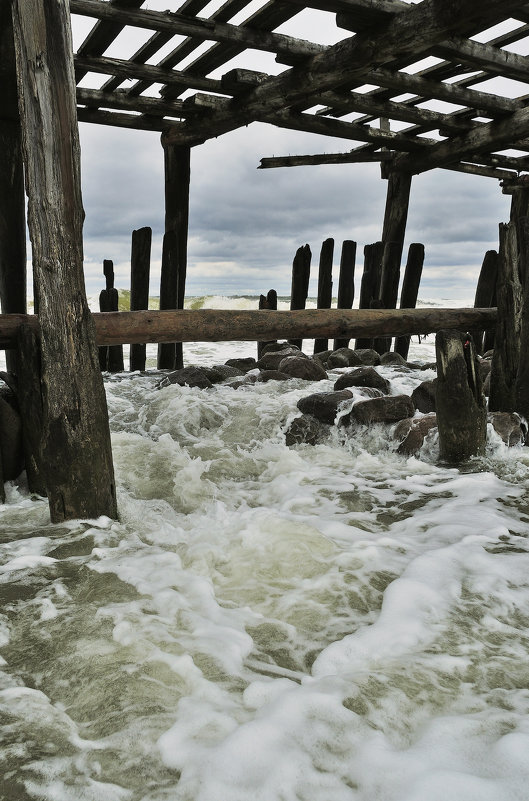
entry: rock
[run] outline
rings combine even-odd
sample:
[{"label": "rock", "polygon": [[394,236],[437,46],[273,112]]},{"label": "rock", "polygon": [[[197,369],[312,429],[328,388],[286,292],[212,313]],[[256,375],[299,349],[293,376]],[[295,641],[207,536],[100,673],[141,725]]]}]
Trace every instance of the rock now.
[{"label": "rock", "polygon": [[360,387],[356,389],[358,389],[360,393],[363,398],[375,398],[382,397],[387,394],[375,388],[369,387]]},{"label": "rock", "polygon": [[288,356],[279,363],[278,369],[289,376],[311,381],[315,381],[327,379],[327,374],[323,367],[313,360],[303,356]]},{"label": "rock", "polygon": [[422,371],[429,370],[437,370],[437,363],[435,362],[429,362],[421,365],[421,369]]},{"label": "rock", "polygon": [[194,366],[189,366],[170,373],[160,382],[159,387],[162,388],[173,384],[177,384],[182,386],[197,387],[203,389],[212,387],[213,385],[203,368]]},{"label": "rock", "polygon": [[490,371],[485,378],[483,382],[483,392],[486,397],[490,397],[491,376],[491,375]]},{"label": "rock", "polygon": [[291,350],[300,353],[300,349],[295,345],[293,345],[287,341],[281,342],[268,342],[263,345],[262,355],[279,351],[287,350]]},{"label": "rock", "polygon": [[297,444],[305,444],[314,445],[321,441],[323,434],[321,426],[314,417],[307,415],[303,415],[294,419],[286,431],[285,436],[286,445],[289,446]]},{"label": "rock", "polygon": [[7,401],[5,397],[0,397],[0,448],[3,477],[4,481],[14,480],[18,477],[24,468],[24,463],[22,437],[22,428],[20,415],[14,407],[16,404],[16,397],[12,403]]},{"label": "rock", "polygon": [[281,371],[275,370],[265,370],[261,371],[257,377],[257,382],[267,382],[273,380],[284,381],[290,379],[290,376]]},{"label": "rock", "polygon": [[481,375],[482,382],[484,381],[491,371],[491,360],[488,359],[484,360],[482,359],[478,361],[479,370]]},{"label": "rock", "polygon": [[522,422],[522,420],[518,414],[506,412],[493,412],[488,414],[488,420],[504,442],[510,447],[522,444],[526,441],[527,428]]},{"label": "rock", "polygon": [[482,359],[492,359],[494,352],[494,350],[489,350],[482,355]]},{"label": "rock", "polygon": [[436,412],[436,393],[437,379],[433,379],[422,382],[414,389],[411,395],[412,402],[417,410],[423,413]]},{"label": "rock", "polygon": [[327,363],[329,368],[335,368],[361,365],[363,363],[356,351],[350,348],[344,347],[331,352],[328,358]]},{"label": "rock", "polygon": [[241,376],[245,374],[245,372],[233,366],[227,365],[216,365],[210,368],[208,367],[201,367],[208,379],[214,384],[230,378]]},{"label": "rock", "polygon": [[386,352],[380,356],[380,364],[385,365],[397,365],[406,367],[408,366],[406,361],[399,353],[395,352]]},{"label": "rock", "polygon": [[237,358],[229,359],[224,363],[227,365],[238,369],[245,373],[249,372],[251,370],[256,368],[257,364],[256,359],[252,357],[248,357],[246,358]]},{"label": "rock", "polygon": [[373,367],[365,366],[350,371],[341,375],[335,383],[334,390],[337,391],[350,387],[368,387],[377,389],[387,395],[390,391],[390,383],[377,372]]},{"label": "rock", "polygon": [[326,351],[321,351],[313,354],[312,359],[315,360],[324,367],[328,366],[327,365],[329,356],[331,355],[332,351],[328,350],[324,350]]},{"label": "rock", "polygon": [[384,422],[390,423],[399,421],[405,418],[413,416],[415,409],[410,397],[406,395],[397,395],[395,396],[386,396],[357,402],[353,407],[350,413],[341,419],[341,423],[345,425],[349,424],[353,421],[365,424]]},{"label": "rock", "polygon": [[304,414],[310,415],[321,422],[329,424],[333,424],[340,408],[343,403],[352,399],[353,393],[348,390],[343,390],[339,392],[332,392],[316,393],[300,399],[297,404],[298,409]]},{"label": "rock", "polygon": [[437,418],[435,413],[431,413],[421,417],[406,418],[400,421],[395,428],[393,435],[395,439],[400,441],[397,452],[404,455],[412,455],[418,452],[422,446],[425,438],[428,432],[437,427]]},{"label": "rock", "polygon": [[355,353],[360,360],[362,364],[370,366],[375,366],[380,364],[380,357],[378,353],[373,349],[356,349]]},{"label": "rock", "polygon": [[294,356],[303,359],[308,360],[307,356],[297,349],[289,347],[283,347],[282,349],[275,351],[265,352],[257,362],[257,366],[262,370],[277,370],[282,360],[289,356]]},{"label": "rock", "polygon": [[242,387],[250,386],[256,383],[257,379],[257,374],[249,374],[251,375],[246,375],[241,378],[236,378],[229,381],[225,384],[233,389],[238,389]]}]

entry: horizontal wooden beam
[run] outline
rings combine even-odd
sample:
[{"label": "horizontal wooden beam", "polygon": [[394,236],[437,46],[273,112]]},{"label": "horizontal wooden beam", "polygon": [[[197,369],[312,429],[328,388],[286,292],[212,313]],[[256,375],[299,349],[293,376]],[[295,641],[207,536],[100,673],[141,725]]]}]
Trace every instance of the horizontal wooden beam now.
[{"label": "horizontal wooden beam", "polygon": [[[99,345],[170,342],[225,341],[265,341],[286,338],[349,338],[407,334],[428,334],[444,328],[464,330],[492,328],[496,322],[496,309],[428,309],[368,310],[319,309],[291,311],[198,310],[113,312],[93,314],[96,328],[96,338]],[[24,323],[37,329],[39,325],[38,317],[34,315],[0,315],[0,348],[11,348],[15,346],[18,331]]]},{"label": "horizontal wooden beam", "polygon": [[285,167],[346,164],[379,162],[393,159],[393,154],[387,150],[374,152],[370,151],[362,151],[360,148],[357,152],[353,151],[344,153],[334,153],[294,156],[274,157],[266,157],[261,159],[258,169],[265,169]]},{"label": "horizontal wooden beam", "polygon": [[162,99],[142,96],[138,97],[131,96],[124,90],[117,90],[110,92],[77,87],[76,94],[77,103],[92,108],[102,108],[122,110],[161,117],[170,116],[180,118],[184,116],[182,101],[166,101]]}]

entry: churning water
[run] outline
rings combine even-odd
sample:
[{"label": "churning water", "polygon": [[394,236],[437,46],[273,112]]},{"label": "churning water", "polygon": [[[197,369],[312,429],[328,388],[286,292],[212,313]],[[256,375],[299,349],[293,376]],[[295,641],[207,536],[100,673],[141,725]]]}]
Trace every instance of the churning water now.
[{"label": "churning water", "polygon": [[[9,801],[441,801],[526,801],[529,797],[529,457],[522,448],[508,449],[493,435],[486,457],[457,470],[438,464],[436,439],[427,441],[418,459],[399,456],[385,428],[358,429],[346,439],[334,431],[323,445],[286,447],[283,433],[301,396],[332,387],[335,377],[316,385],[296,380],[258,384],[237,390],[221,385],[207,391],[176,386],[157,389],[158,377],[136,375],[106,382],[119,496],[120,522],[105,519],[50,525],[46,501],[29,497],[23,483],[8,485],[7,503],[0,507],[0,798]],[[212,364],[233,355],[253,355],[253,344],[186,347],[189,362]],[[407,391],[434,373],[403,373],[382,367],[395,392]],[[412,356],[431,360],[431,345],[421,345]]]}]

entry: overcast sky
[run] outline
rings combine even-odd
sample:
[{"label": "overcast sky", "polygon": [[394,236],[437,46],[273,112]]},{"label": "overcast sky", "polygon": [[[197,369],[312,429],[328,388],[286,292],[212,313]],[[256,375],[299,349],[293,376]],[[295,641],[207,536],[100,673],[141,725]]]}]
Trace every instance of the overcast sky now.
[{"label": "overcast sky", "polygon": [[[289,294],[291,265],[296,248],[308,242],[314,255],[310,293],[314,295],[321,241],[332,236],[335,240],[335,272],[339,264],[341,242],[346,238],[358,242],[357,273],[359,286],[364,245],[380,239],[386,190],[378,165],[345,165],[256,170],[262,156],[349,151],[356,143],[279,129],[258,122],[192,149],[187,295],[218,294],[261,294],[274,287],[280,294]],[[130,287],[130,242],[132,230],[149,224],[153,230],[151,295],[158,294],[164,213],[163,155],[159,134],[81,124],[83,199],[85,210],[85,257],[88,294],[96,293],[103,285],[101,266],[103,258],[114,259],[117,287]],[[509,219],[509,197],[503,196],[496,180],[438,170],[413,178],[405,248],[411,242],[423,242],[427,251],[420,297],[451,301],[472,300],[481,262],[487,249],[497,248],[499,222]],[[303,16],[279,29],[283,32],[330,44],[346,35],[333,26],[333,16],[318,12],[304,12]],[[129,56],[142,42],[123,37],[106,55]],[[283,67],[252,52],[243,65],[279,72]],[[168,0],[150,0],[148,7],[156,10],[168,7]],[[86,28],[79,20],[73,33],[80,41]],[[220,72],[243,63],[232,63]]]}]

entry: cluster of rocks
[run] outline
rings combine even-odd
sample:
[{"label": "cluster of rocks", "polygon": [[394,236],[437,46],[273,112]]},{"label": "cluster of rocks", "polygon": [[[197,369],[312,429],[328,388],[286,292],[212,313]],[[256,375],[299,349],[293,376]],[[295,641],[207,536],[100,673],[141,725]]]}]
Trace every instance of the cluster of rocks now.
[{"label": "cluster of rocks", "polygon": [[[381,356],[374,350],[342,348],[309,356],[288,343],[272,343],[265,346],[259,359],[230,359],[225,364],[212,367],[187,367],[169,374],[162,379],[161,386],[177,384],[203,388],[211,387],[216,383],[225,382],[235,389],[254,383],[273,380],[284,381],[294,378],[314,382],[330,378],[328,371],[341,370],[331,391],[313,393],[300,399],[297,405],[301,415],[293,420],[284,432],[287,444],[315,444],[323,440],[332,426],[339,426],[347,431],[357,425],[384,424],[397,444],[396,448],[399,453],[409,455],[416,454],[422,447],[427,436],[437,430],[436,403],[436,379],[423,381],[409,394],[392,394],[391,382],[376,369],[379,365],[388,365],[401,372],[417,371],[436,367],[435,363],[423,365],[405,361],[398,353],[386,353]],[[489,421],[505,443],[511,446],[524,442],[526,433],[522,419],[514,413],[495,412],[488,415]],[[489,395],[491,352],[480,359],[479,364],[485,394]]]}]

